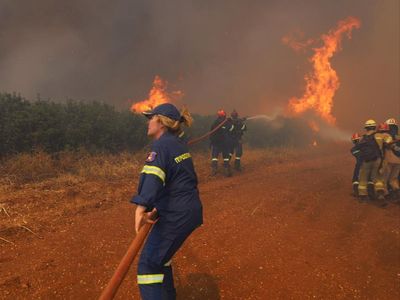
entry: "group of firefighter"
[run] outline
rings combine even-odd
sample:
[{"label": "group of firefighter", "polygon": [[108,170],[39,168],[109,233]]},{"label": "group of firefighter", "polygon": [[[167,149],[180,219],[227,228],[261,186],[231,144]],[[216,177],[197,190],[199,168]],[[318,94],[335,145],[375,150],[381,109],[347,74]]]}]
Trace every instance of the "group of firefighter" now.
[{"label": "group of firefighter", "polygon": [[400,168],[400,139],[398,125],[395,119],[391,118],[378,125],[374,120],[367,120],[364,125],[365,133],[362,135],[354,133],[351,139],[354,145],[351,151],[352,155],[356,158],[356,162],[353,175],[353,194],[362,202],[369,200],[376,200],[378,205],[383,207],[387,205],[387,201],[400,202],[400,196],[399,178]]},{"label": "group of firefighter", "polygon": [[217,118],[213,123],[211,127],[210,143],[211,153],[211,175],[215,176],[218,171],[219,156],[222,154],[224,175],[228,177],[232,176],[232,172],[230,164],[234,158],[234,169],[237,171],[241,171],[241,159],[243,154],[242,139],[243,134],[247,129],[245,122],[247,118],[240,118],[237,111],[233,110],[229,118],[226,113],[222,108],[217,113]]}]

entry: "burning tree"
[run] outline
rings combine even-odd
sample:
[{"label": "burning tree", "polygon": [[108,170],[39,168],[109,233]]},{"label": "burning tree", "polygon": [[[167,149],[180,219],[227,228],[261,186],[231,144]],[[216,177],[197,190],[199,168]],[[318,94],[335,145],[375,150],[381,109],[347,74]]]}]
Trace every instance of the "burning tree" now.
[{"label": "burning tree", "polygon": [[171,92],[167,91],[168,82],[162,79],[160,76],[156,75],[153,82],[153,85],[149,93],[148,99],[135,103],[131,106],[131,110],[135,113],[140,113],[151,109],[161,104],[166,103],[175,102],[179,100],[184,96],[183,92],[179,90]]},{"label": "burning tree", "polygon": [[[333,98],[340,85],[339,79],[337,73],[332,67],[330,61],[334,54],[341,49],[341,42],[344,33],[350,40],[352,30],[360,27],[361,21],[354,17],[348,17],[347,19],[339,21],[336,28],[332,29],[321,37],[323,44],[321,47],[313,48],[314,53],[310,60],[313,66],[313,70],[305,76],[306,85],[304,95],[300,98],[294,97],[289,100],[288,111],[292,114],[297,115],[309,110],[313,110],[324,120],[331,125],[335,124],[335,118],[332,114],[333,102]],[[306,47],[310,44],[310,40],[304,43],[292,42],[287,36],[282,41],[297,50],[302,46]]]}]

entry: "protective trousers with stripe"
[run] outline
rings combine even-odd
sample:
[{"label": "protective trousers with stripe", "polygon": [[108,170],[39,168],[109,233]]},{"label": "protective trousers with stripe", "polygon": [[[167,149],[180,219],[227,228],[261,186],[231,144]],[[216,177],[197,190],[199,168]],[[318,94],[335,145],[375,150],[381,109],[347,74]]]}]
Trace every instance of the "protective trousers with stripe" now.
[{"label": "protective trousers with stripe", "polygon": [[362,160],[358,158],[357,157],[356,162],[353,173],[352,183],[354,184],[358,184],[359,182],[359,177],[360,169],[362,164]]},{"label": "protective trousers with stripe", "polygon": [[214,144],[211,145],[212,149],[211,153],[212,159],[212,166],[213,168],[217,168],[218,164],[218,160],[219,154],[222,154],[223,159],[224,163],[224,167],[226,167],[229,165],[230,155],[228,147],[224,145]]},{"label": "protective trousers with stripe", "polygon": [[[396,163],[389,163],[389,162],[385,164],[384,175],[384,179],[387,184],[393,191],[397,191],[400,190],[399,180],[400,168],[400,164]],[[388,193],[387,188],[386,189],[386,193]]]},{"label": "protective trousers with stripe", "polygon": [[233,144],[233,149],[232,153],[234,154],[235,158],[235,165],[241,166],[240,165],[241,158],[243,154],[243,149],[242,142],[238,140],[235,140]]},{"label": "protective trousers with stripe", "polygon": [[171,233],[166,234],[165,225],[161,219],[154,225],[147,239],[141,254],[138,265],[138,274],[137,278],[142,300],[159,300],[164,299],[171,300],[176,299],[176,289],[175,291],[171,261],[172,257],[178,250],[190,234],[198,225],[194,224],[189,226],[185,225],[186,229],[183,231],[172,235]]},{"label": "protective trousers with stripe", "polygon": [[359,196],[368,196],[368,183],[370,179],[374,184],[375,193],[384,192],[385,188],[385,185],[381,168],[381,159],[379,158],[375,160],[367,162],[363,162],[360,169],[358,190]]}]

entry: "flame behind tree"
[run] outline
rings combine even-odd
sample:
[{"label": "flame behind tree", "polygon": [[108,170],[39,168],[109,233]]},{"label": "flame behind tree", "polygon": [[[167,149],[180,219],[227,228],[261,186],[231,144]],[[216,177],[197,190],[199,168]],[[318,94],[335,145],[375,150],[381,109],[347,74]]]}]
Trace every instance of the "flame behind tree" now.
[{"label": "flame behind tree", "polygon": [[176,91],[169,93],[167,90],[168,82],[162,79],[160,76],[156,75],[153,82],[153,86],[149,93],[148,99],[142,101],[137,103],[135,103],[131,106],[131,110],[135,113],[139,113],[150,110],[159,105],[165,103],[175,102],[181,99],[184,95],[182,91]]},{"label": "flame behind tree", "polygon": [[[350,40],[352,30],[360,27],[361,23],[356,17],[348,17],[347,19],[339,21],[337,27],[331,30],[326,34],[322,35],[323,46],[317,48],[313,48],[314,54],[310,59],[313,65],[313,71],[305,75],[305,79],[306,83],[305,92],[301,98],[292,97],[289,101],[288,109],[290,113],[295,115],[300,114],[308,110],[313,110],[324,120],[330,124],[334,125],[336,120],[332,113],[334,95],[340,84],[336,71],[332,67],[330,61],[335,52],[339,51],[340,49],[343,34],[346,34]],[[287,40],[284,40],[287,45],[300,45],[297,43],[291,43]],[[305,46],[309,44],[308,41]]]}]

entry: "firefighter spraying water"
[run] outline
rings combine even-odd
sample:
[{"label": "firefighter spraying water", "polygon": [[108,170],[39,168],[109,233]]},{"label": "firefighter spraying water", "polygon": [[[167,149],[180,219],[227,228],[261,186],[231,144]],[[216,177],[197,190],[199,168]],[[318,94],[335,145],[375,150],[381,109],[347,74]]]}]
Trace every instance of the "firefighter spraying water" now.
[{"label": "firefighter spraying water", "polygon": [[[157,76],[154,81],[148,99],[131,107],[134,112],[141,112],[151,109],[147,114],[150,119],[150,124],[156,124],[155,117],[160,116],[158,124],[164,129],[155,134],[155,147],[149,155],[142,172],[138,194],[132,201],[139,206],[136,210],[136,228],[138,232],[143,223],[147,223],[146,235],[151,225],[155,224],[139,260],[138,283],[143,299],[175,298],[175,292],[170,261],[172,257],[192,231],[202,223],[201,204],[198,197],[196,177],[186,145],[191,145],[209,137],[211,153],[211,176],[218,174],[221,157],[224,175],[228,177],[232,176],[231,163],[233,159],[235,171],[242,171],[243,144],[242,137],[247,130],[248,122],[254,120],[275,121],[278,117],[291,118],[297,117],[310,109],[318,118],[307,119],[307,123],[314,136],[327,134],[329,132],[321,130],[321,122],[336,130],[336,135],[340,130],[335,127],[336,119],[333,114],[333,98],[339,86],[339,77],[331,65],[330,60],[335,53],[341,49],[342,36],[346,34],[350,39],[352,30],[359,28],[361,23],[357,18],[350,17],[339,22],[336,27],[321,37],[322,45],[313,49],[314,53],[310,59],[313,69],[305,78],[306,84],[303,96],[289,99],[285,113],[281,115],[257,115],[241,118],[235,109],[228,118],[225,109],[219,109],[209,131],[200,137],[187,141],[180,127],[177,129],[175,125],[186,121],[171,103],[182,96],[182,92],[167,93],[165,82]],[[351,138],[353,145],[351,152],[356,160],[352,177],[353,194],[363,201],[368,200],[368,185],[372,186],[379,205],[383,207],[387,205],[385,198],[391,191],[393,195],[398,195],[399,191],[398,177],[400,164],[398,160],[398,129],[395,119],[390,119],[379,126],[374,120],[367,120],[364,127],[367,132],[361,136],[355,132]],[[185,226],[180,226],[181,219],[179,214],[186,209],[197,213],[184,220]],[[191,194],[187,200],[178,199],[180,189]],[[170,198],[167,204],[159,200],[164,196]],[[157,212],[158,216],[157,222],[150,218]],[[314,40],[309,40],[304,46],[315,44]],[[188,182],[176,179],[182,175]],[[186,168],[174,167],[182,163]],[[177,207],[185,202],[188,207]],[[173,157],[172,165],[167,159]],[[287,38],[286,44],[293,45]],[[318,146],[315,139],[312,145]],[[174,199],[175,191],[178,198]],[[165,120],[164,116],[172,121]]]}]

